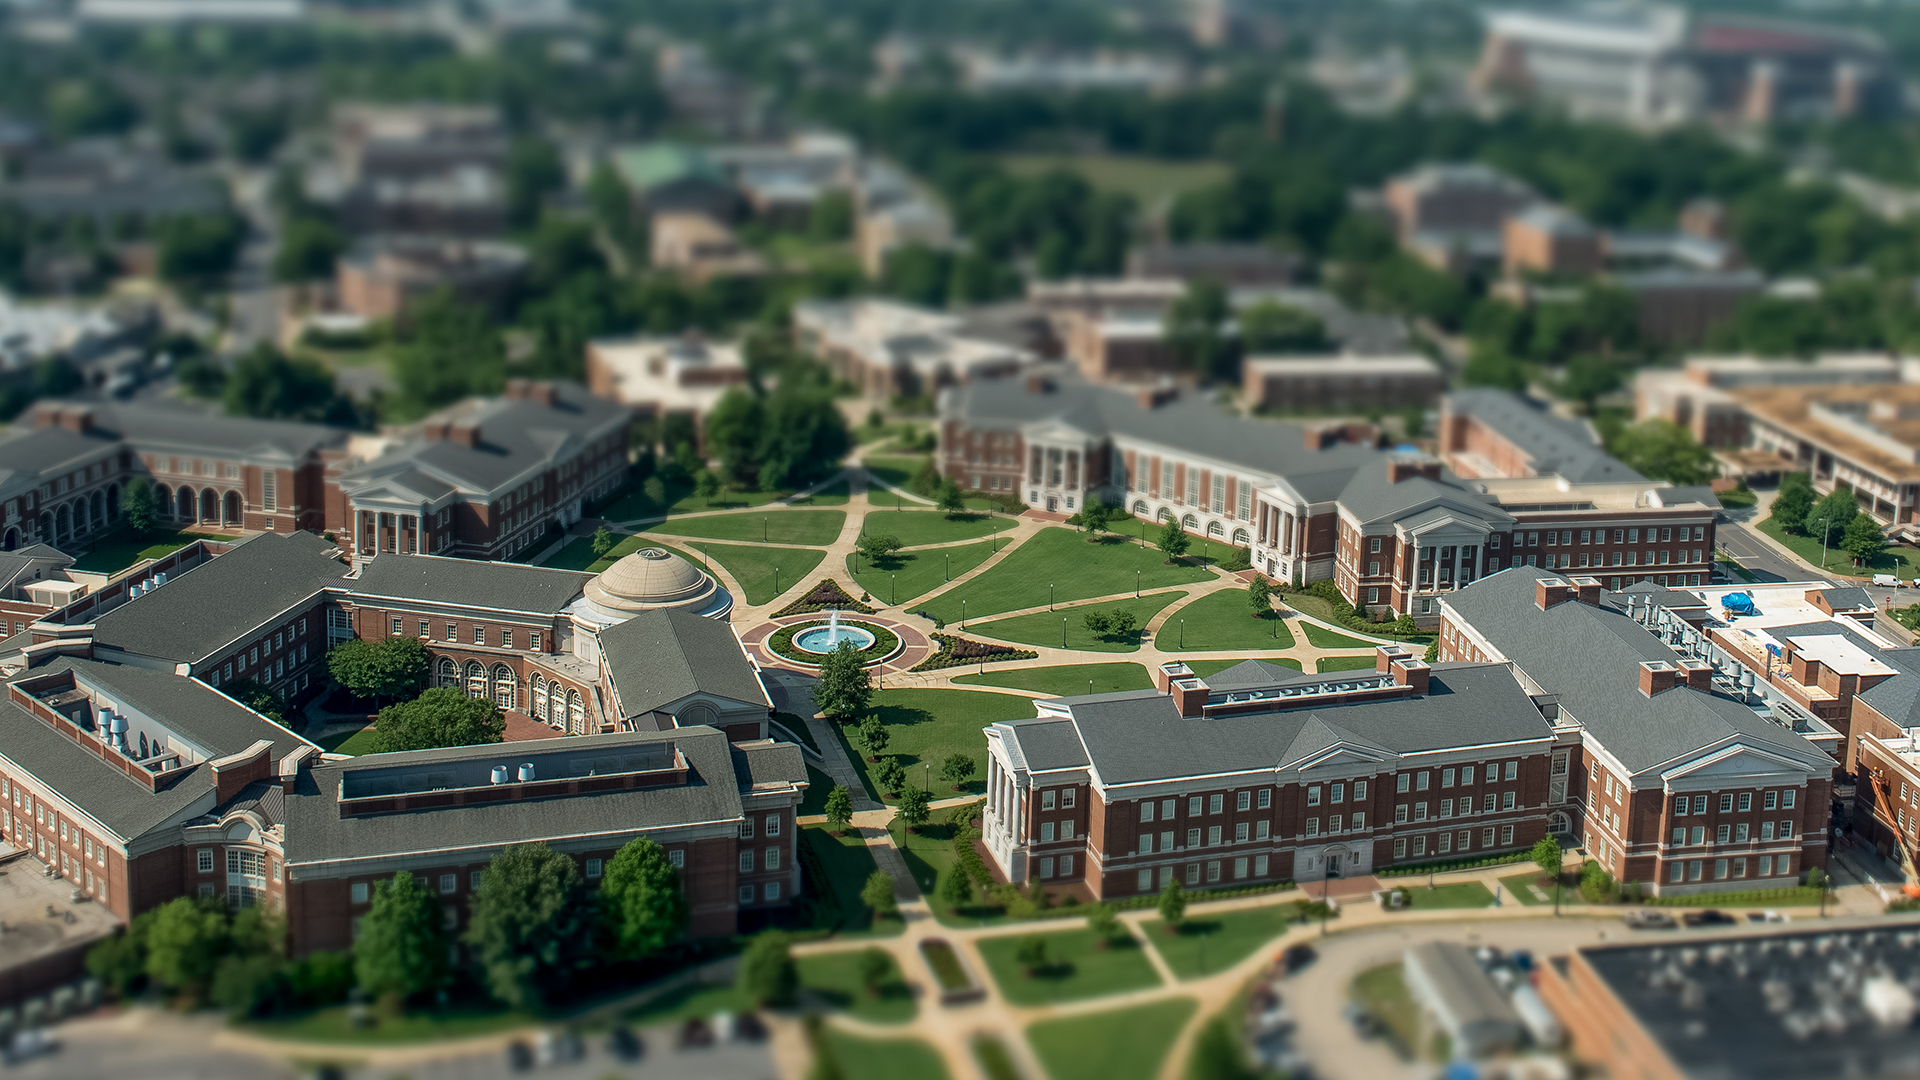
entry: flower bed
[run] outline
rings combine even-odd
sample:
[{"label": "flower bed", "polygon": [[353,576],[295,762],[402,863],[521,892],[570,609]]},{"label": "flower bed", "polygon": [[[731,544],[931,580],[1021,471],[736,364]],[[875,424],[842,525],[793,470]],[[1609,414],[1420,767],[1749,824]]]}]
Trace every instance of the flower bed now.
[{"label": "flower bed", "polygon": [[[813,621],[782,628],[767,640],[767,648],[779,656],[798,663],[817,666],[826,654],[812,653],[794,646],[791,640],[800,632],[827,625],[825,622]],[[856,653],[863,664],[872,664],[888,659],[901,650],[901,642],[896,634],[876,624],[842,619],[841,626],[859,628],[873,635],[875,644]]]},{"label": "flower bed", "polygon": [[824,578],[813,589],[774,614],[775,618],[801,614],[810,614],[832,609],[837,609],[867,614],[876,613],[876,608],[862,603],[852,597],[833,578]]},{"label": "flower bed", "polygon": [[965,961],[948,941],[937,938],[929,938],[920,943],[919,948],[925,961],[934,974],[941,989],[940,999],[943,1004],[949,1005],[978,1000],[984,996],[984,989],[973,976]]},{"label": "flower bed", "polygon": [[911,669],[915,672],[936,670],[941,668],[971,664],[1037,658],[1038,652],[978,641],[936,632],[930,636],[940,646],[936,652]]}]

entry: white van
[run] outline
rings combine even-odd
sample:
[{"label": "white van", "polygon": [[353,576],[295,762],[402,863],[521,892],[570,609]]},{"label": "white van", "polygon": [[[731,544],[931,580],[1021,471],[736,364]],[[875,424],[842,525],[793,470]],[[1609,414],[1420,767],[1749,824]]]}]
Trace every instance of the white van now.
[{"label": "white van", "polygon": [[1872,586],[1895,588],[1902,586],[1902,582],[1895,574],[1875,574],[1872,578]]}]

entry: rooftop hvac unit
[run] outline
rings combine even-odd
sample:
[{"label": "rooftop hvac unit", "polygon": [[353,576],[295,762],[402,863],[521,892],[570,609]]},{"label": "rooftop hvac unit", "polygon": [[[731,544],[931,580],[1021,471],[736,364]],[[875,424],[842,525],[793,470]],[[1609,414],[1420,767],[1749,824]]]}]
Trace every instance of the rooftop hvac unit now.
[{"label": "rooftop hvac unit", "polygon": [[496,785],[505,784],[508,780],[509,773],[507,767],[503,765],[498,765],[491,768],[490,783]]},{"label": "rooftop hvac unit", "polygon": [[164,572],[160,572],[154,577],[154,586],[162,586],[168,582],[168,575]]},{"label": "rooftop hvac unit", "polygon": [[517,774],[518,781],[522,783],[532,782],[535,778],[535,771],[533,763],[523,763],[518,767]]}]

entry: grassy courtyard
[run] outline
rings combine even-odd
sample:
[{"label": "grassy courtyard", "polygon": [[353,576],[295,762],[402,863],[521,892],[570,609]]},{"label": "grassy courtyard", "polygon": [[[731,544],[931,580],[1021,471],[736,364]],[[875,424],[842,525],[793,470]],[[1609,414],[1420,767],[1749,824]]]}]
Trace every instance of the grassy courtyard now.
[{"label": "grassy courtyard", "polygon": [[1038,1005],[1157,987],[1161,982],[1137,941],[1129,937],[1118,939],[1105,949],[1096,947],[1098,939],[1091,931],[1085,929],[1037,934],[1046,944],[1046,964],[1029,974],[1016,957],[1027,935],[1017,933],[980,940],[978,946],[989,972],[1008,1002],[1017,1005]]},{"label": "grassy courtyard", "polygon": [[1374,643],[1331,631],[1312,623],[1302,623],[1303,628],[1309,643],[1316,647],[1326,649],[1345,649],[1374,648]]},{"label": "grassy courtyard", "polygon": [[[969,631],[988,637],[1032,645],[1100,652],[1130,652],[1140,648],[1142,627],[1163,609],[1183,597],[1184,593],[1168,592],[1131,599],[1038,612],[997,621],[969,623]],[[1101,636],[1088,630],[1084,621],[1087,613],[1132,613],[1137,628],[1125,635]]]},{"label": "grassy courtyard", "polygon": [[1317,673],[1359,670],[1372,670],[1376,668],[1377,660],[1376,656],[1354,656],[1350,657],[1322,657],[1317,660]]},{"label": "grassy courtyard", "polygon": [[906,547],[955,542],[986,537],[1013,527],[1011,520],[1003,517],[972,513],[950,517],[943,512],[901,510],[887,513],[869,513],[864,522],[867,535],[890,535]]},{"label": "grassy courtyard", "polygon": [[1198,1006],[1192,999],[1180,998],[1136,1007],[1039,1022],[1027,1028],[1028,1041],[1052,1080],[1154,1080],[1179,1034]]},{"label": "grassy courtyard", "polygon": [[907,490],[912,477],[931,458],[924,456],[875,455],[864,458],[865,468],[874,480]]},{"label": "grassy courtyard", "polygon": [[549,568],[599,573],[626,555],[647,547],[661,546],[650,538],[635,535],[623,537],[603,557],[593,553],[591,536],[581,537],[571,541],[557,553],[539,564]]},{"label": "grassy courtyard", "polygon": [[1391,879],[1384,887],[1405,889],[1406,901],[1403,910],[1476,909],[1490,907],[1493,902],[1492,892],[1483,884],[1477,881],[1438,886],[1428,890],[1424,881],[1418,878]]},{"label": "grassy courtyard", "polygon": [[869,1039],[856,1036],[829,1027],[824,1029],[823,1036],[838,1068],[835,1074],[843,1080],[899,1080],[905,1076],[918,1080],[946,1080],[949,1074],[940,1055],[929,1044],[917,1039]]},{"label": "grassy courtyard", "polygon": [[179,549],[196,540],[229,541],[237,538],[230,535],[182,532],[159,529],[149,530],[145,535],[137,535],[129,528],[123,526],[100,534],[85,553],[77,558],[73,570],[111,574],[127,568],[143,559],[158,559]]},{"label": "grassy courtyard", "polygon": [[1078,531],[1061,528],[1045,528],[1005,556],[1000,563],[978,577],[940,595],[926,606],[931,613],[952,625],[961,619],[963,601],[968,620],[1048,603],[1050,584],[1056,604],[1134,591],[1136,579],[1141,589],[1156,589],[1211,580],[1212,574],[1204,568],[1186,564],[1168,565],[1157,549],[1143,548],[1112,536],[1094,544]]},{"label": "grassy courtyard", "polygon": [[835,837],[825,826],[807,826],[802,828],[802,840],[819,860],[826,880],[816,884],[830,893],[840,912],[840,920],[836,929],[842,933],[868,931],[884,936],[901,932],[905,926],[896,918],[874,921],[871,912],[860,899],[860,890],[878,866],[857,830],[850,829],[847,837]]},{"label": "grassy courtyard", "polygon": [[1291,902],[1210,915],[1196,915],[1186,919],[1174,934],[1164,933],[1164,923],[1156,918],[1143,923],[1142,929],[1168,966],[1184,979],[1219,973],[1286,932],[1296,909]]},{"label": "grassy courtyard", "polygon": [[[1506,894],[1523,905],[1530,906],[1550,905],[1554,903],[1554,889],[1548,878],[1537,867],[1527,872],[1498,878]],[[1562,902],[1582,903],[1578,888],[1563,884],[1560,891]]]},{"label": "grassy courtyard", "polygon": [[1174,613],[1175,619],[1186,621],[1185,645],[1174,639],[1172,644],[1161,643],[1163,649],[1192,651],[1255,650],[1285,650],[1293,647],[1295,639],[1278,612],[1269,610],[1263,617],[1254,617],[1244,589],[1229,589],[1212,593],[1192,601]]},{"label": "grassy courtyard", "polygon": [[902,1023],[912,1020],[916,1011],[914,999],[897,966],[888,955],[888,975],[875,992],[867,991],[862,976],[860,952],[840,952],[823,955],[797,958],[796,963],[801,985],[811,992],[810,996],[835,1009],[844,1011],[861,1020],[874,1023]]},{"label": "grassy courtyard", "polygon": [[1839,538],[1836,532],[1833,544],[1829,544],[1823,557],[1822,546],[1818,538],[1786,532],[1770,517],[1751,526],[1787,547],[1804,560],[1815,566],[1824,566],[1825,572],[1838,576],[1866,577],[1876,573],[1894,574],[1904,579],[1920,577],[1920,549],[1896,545],[1888,546],[1884,553],[1869,565],[1856,565],[1853,560],[1836,546]]},{"label": "grassy courtyard", "polygon": [[825,556],[825,552],[817,549],[778,548],[717,543],[694,545],[675,550],[697,565],[705,565],[705,557],[725,568],[741,586],[748,604],[765,604],[803,579],[810,579],[814,570]]},{"label": "grassy courtyard", "polygon": [[[958,577],[993,556],[992,543],[984,541],[979,543],[953,547],[901,552],[877,565],[857,554],[848,556],[845,562],[848,574],[859,587],[855,592],[864,590],[880,600],[880,607],[906,603],[947,583],[949,573]],[[856,563],[861,569],[856,573],[853,568]]]},{"label": "grassy courtyard", "polygon": [[[660,503],[646,496],[643,486],[635,485],[612,501],[598,508],[597,516],[609,521],[629,521],[673,515],[702,513],[731,507],[760,506],[787,497],[792,492],[784,490],[749,492],[733,492],[705,499],[695,494],[691,483],[677,483],[666,487],[666,502]],[[843,505],[846,500],[846,489],[843,483],[839,488],[837,501],[831,493],[832,488],[812,500],[812,505]]]},{"label": "grassy courtyard", "polygon": [[355,756],[373,752],[375,732],[372,724],[355,730],[339,732],[325,737],[319,740],[322,749],[329,752]]},{"label": "grassy courtyard", "polygon": [[[898,758],[914,784],[922,783],[921,764],[931,766],[931,784],[937,799],[960,794],[938,775],[942,763],[953,753],[967,754],[975,763],[975,775],[964,787],[964,793],[985,793],[986,743],[981,728],[998,721],[1031,718],[1036,714],[1030,698],[954,689],[890,689],[876,692],[872,703],[888,732],[889,742],[884,753]],[[852,740],[858,724],[844,728],[841,735],[849,740],[849,751],[872,785],[871,768]]]},{"label": "grassy courtyard", "polygon": [[350,1006],[344,1004],[286,1016],[248,1021],[241,1028],[248,1033],[270,1039],[299,1042],[358,1044],[406,1044],[478,1037],[539,1023],[537,1016],[495,1004],[465,1004],[452,1006],[444,1011],[408,1011],[396,1016],[382,1016],[370,1027],[355,1027]]},{"label": "grassy courtyard", "polygon": [[1153,685],[1150,674],[1143,665],[1136,663],[1107,663],[1057,666],[1007,670],[955,677],[952,681],[957,683],[1015,688],[1058,697],[1147,689]]},{"label": "grassy courtyard", "polygon": [[780,508],[763,513],[726,514],[670,520],[651,528],[649,532],[665,535],[758,543],[769,543],[813,546],[830,544],[837,540],[845,524],[845,512],[840,510]]}]

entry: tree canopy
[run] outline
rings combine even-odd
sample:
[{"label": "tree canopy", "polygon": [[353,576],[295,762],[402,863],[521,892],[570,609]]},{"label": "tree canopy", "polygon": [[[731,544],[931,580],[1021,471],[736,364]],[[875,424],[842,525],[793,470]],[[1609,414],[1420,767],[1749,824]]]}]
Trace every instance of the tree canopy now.
[{"label": "tree canopy", "polygon": [[537,843],[509,847],[491,860],[470,903],[470,922],[464,940],[473,948],[476,962],[488,990],[498,999],[518,1009],[537,1009],[570,984],[579,964],[592,954],[592,926],[584,899],[580,871],[572,858]]},{"label": "tree canopy", "polygon": [[499,709],[490,699],[468,697],[463,690],[453,687],[436,687],[423,692],[413,700],[388,706],[380,710],[374,733],[375,752],[389,752],[497,743],[503,740],[505,721]]},{"label": "tree canopy", "polygon": [[600,909],[617,954],[626,959],[644,959],[678,939],[687,927],[689,910],[680,877],[663,848],[649,838],[639,837],[626,843],[605,866],[600,888]]},{"label": "tree canopy", "polygon": [[438,898],[409,871],[397,871],[392,879],[375,883],[369,910],[360,920],[353,946],[355,976],[361,988],[373,996],[403,1001],[438,987],[445,978],[448,954],[443,926],[444,922]]},{"label": "tree canopy", "polygon": [[329,673],[335,682],[362,697],[385,698],[413,698],[425,688],[429,674],[431,658],[420,638],[409,635],[394,635],[371,641],[352,637],[330,650],[327,656]]},{"label": "tree canopy", "polygon": [[821,659],[818,679],[813,689],[813,700],[816,708],[825,716],[844,719],[864,713],[870,704],[872,692],[871,681],[851,640],[843,640],[836,649]]}]

